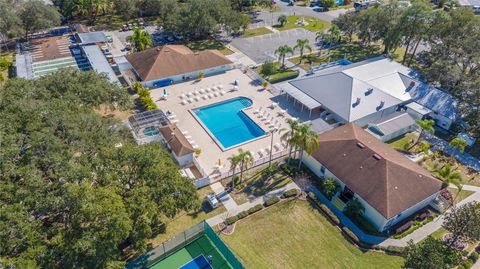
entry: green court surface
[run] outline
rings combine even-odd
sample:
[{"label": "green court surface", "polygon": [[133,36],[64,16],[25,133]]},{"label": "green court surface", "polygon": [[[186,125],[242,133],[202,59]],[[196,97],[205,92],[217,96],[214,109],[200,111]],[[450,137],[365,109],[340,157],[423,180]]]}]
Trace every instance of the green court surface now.
[{"label": "green court surface", "polygon": [[213,257],[212,264],[213,269],[229,269],[233,268],[230,265],[213,244],[206,235],[202,235],[202,236],[195,240],[185,247],[179,250],[165,259],[151,266],[149,269],[177,269],[194,259],[196,257],[203,254],[206,258],[209,254]]}]

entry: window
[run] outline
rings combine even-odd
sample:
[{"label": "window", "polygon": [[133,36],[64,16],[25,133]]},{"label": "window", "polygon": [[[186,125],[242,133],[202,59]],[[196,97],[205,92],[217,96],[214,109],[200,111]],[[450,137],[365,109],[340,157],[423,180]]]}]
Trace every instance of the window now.
[{"label": "window", "polygon": [[325,174],[325,167],[323,166],[321,166],[320,171],[321,174]]}]

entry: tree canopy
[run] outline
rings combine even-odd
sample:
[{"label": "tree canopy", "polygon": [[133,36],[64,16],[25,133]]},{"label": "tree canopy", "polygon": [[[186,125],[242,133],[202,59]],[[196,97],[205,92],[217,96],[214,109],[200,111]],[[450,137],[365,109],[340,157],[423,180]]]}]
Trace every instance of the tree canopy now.
[{"label": "tree canopy", "polygon": [[131,102],[126,91],[109,82],[107,78],[92,71],[86,73],[69,68],[33,81],[17,79],[9,80],[0,91],[0,263],[13,264],[18,268],[110,268],[122,266],[120,259],[120,245],[131,245],[133,250],[141,252],[146,250],[148,239],[163,231],[166,218],[174,216],[179,210],[188,210],[197,207],[196,190],[190,180],[181,176],[170,155],[157,143],[138,146],[132,142],[128,129],[114,119],[100,116],[91,109],[103,105],[119,108],[129,107]]}]

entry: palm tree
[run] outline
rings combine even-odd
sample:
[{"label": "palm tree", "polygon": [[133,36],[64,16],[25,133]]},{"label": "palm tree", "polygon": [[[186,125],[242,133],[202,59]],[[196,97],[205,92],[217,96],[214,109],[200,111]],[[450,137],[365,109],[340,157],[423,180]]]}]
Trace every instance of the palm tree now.
[{"label": "palm tree", "polygon": [[341,41],[341,33],[340,29],[337,25],[333,24],[332,25],[327,31],[330,36],[331,41],[333,42],[337,42]]},{"label": "palm tree", "polygon": [[308,44],[309,42],[309,40],[307,39],[297,39],[296,44],[293,48],[294,50],[298,49],[300,53],[300,64],[302,60],[304,55],[304,50],[306,49],[310,52],[312,51],[312,47]]},{"label": "palm tree", "polygon": [[233,172],[232,177],[232,190],[235,186],[235,173],[236,169],[238,166],[241,160],[240,161],[239,155],[232,155],[232,156],[228,158],[228,159],[230,163],[230,168]]},{"label": "palm tree", "polygon": [[303,154],[305,150],[308,154],[312,154],[315,150],[319,148],[318,136],[316,132],[315,131],[311,129],[312,124],[301,124],[298,128],[295,137],[294,135],[294,140],[295,140],[300,150],[299,162],[298,166],[298,170],[300,170],[301,166],[301,161]]},{"label": "palm tree", "polygon": [[463,184],[461,184],[462,177],[461,176],[460,172],[456,171],[457,170],[452,170],[450,164],[446,164],[446,165],[439,169],[435,169],[434,172],[436,175],[446,183],[455,185],[457,187],[458,191],[456,197],[452,200],[455,201],[459,194],[462,190],[463,188]]},{"label": "palm tree", "polygon": [[[458,150],[459,152],[463,153],[468,145],[468,143],[465,139],[457,137],[457,138],[452,139],[449,144],[454,148]],[[455,154],[453,151],[452,154],[450,156],[452,164],[455,164]]]},{"label": "palm tree", "polygon": [[239,158],[240,166],[240,182],[242,182],[243,178],[243,171],[248,169],[248,167],[253,165],[253,156],[251,152],[247,150],[248,151],[244,151],[244,150],[240,148],[239,150],[239,154],[236,156]]},{"label": "palm tree", "polygon": [[289,129],[285,128],[280,129],[279,132],[284,134],[282,134],[280,138],[282,139],[281,140],[286,142],[289,146],[288,164],[290,161],[293,148],[296,146],[296,142],[294,139],[296,133],[299,125],[299,123],[297,120],[289,119],[288,118],[287,123],[289,125]]},{"label": "palm tree", "polygon": [[133,35],[127,38],[127,40],[133,44],[135,51],[142,51],[152,46],[152,39],[149,33],[145,31],[140,30],[140,28],[136,27],[133,32]]},{"label": "palm tree", "polygon": [[418,144],[419,141],[423,139],[425,134],[427,133],[434,134],[435,131],[433,127],[435,123],[435,121],[430,119],[426,119],[422,120],[417,120],[416,122],[419,127],[421,130],[420,134],[417,140],[412,146],[412,147]]},{"label": "palm tree", "polygon": [[285,66],[285,58],[287,54],[293,54],[294,52],[292,48],[287,45],[283,45],[279,47],[278,47],[276,51],[274,52],[279,56],[279,60],[280,60],[282,64],[282,68],[286,67]]},{"label": "palm tree", "polygon": [[315,41],[317,42],[321,42],[320,47],[319,45],[320,50],[319,51],[319,55],[321,55],[322,49],[326,44],[330,44],[330,35],[329,35],[323,31],[320,31],[316,33],[316,36]]}]

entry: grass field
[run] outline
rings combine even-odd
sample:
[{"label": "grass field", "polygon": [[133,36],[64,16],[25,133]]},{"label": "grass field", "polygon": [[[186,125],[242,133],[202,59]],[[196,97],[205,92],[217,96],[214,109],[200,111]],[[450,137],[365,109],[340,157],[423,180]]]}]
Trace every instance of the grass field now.
[{"label": "grass field", "polygon": [[[327,29],[331,26],[330,22],[320,20],[316,18],[305,16],[287,16],[287,23],[285,23],[282,27],[278,24],[273,26],[274,27],[278,30],[282,31],[291,29],[296,28],[303,28],[310,31],[315,32],[316,32]],[[304,18],[308,25],[302,26],[296,23],[302,18]]]},{"label": "grass field", "polygon": [[233,235],[221,237],[242,261],[246,268],[252,269],[275,268],[360,268],[401,268],[403,258],[375,252],[364,253],[347,241],[336,227],[332,226],[320,213],[305,201],[295,200],[278,204],[237,224]]},{"label": "grass field", "polygon": [[189,48],[194,51],[199,51],[213,49],[219,50],[222,54],[227,55],[233,54],[233,51],[229,49],[219,42],[213,39],[207,39],[203,40],[197,40],[191,41],[185,44]]},{"label": "grass field", "polygon": [[268,34],[273,32],[267,28],[263,27],[257,27],[259,28],[248,29],[243,33],[243,37],[245,38],[257,36]]},{"label": "grass field", "polygon": [[175,218],[168,220],[166,227],[166,232],[159,235],[150,241],[154,247],[167,240],[174,236],[176,234],[202,221],[222,213],[227,210],[222,205],[216,209],[212,210],[209,205],[204,199],[208,194],[213,192],[209,186],[208,186],[198,190],[199,199],[200,199],[202,203],[202,208],[197,212],[182,212],[178,214]]}]

